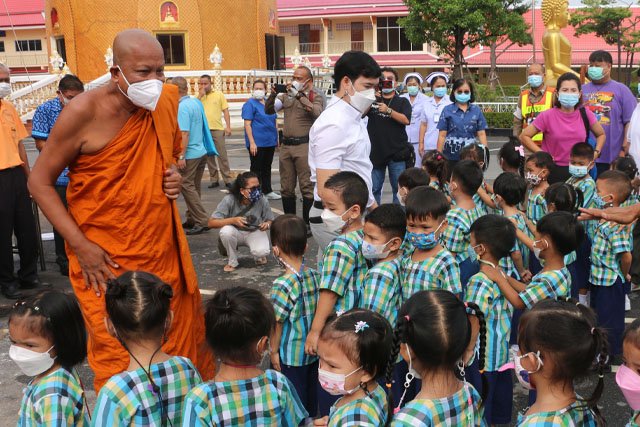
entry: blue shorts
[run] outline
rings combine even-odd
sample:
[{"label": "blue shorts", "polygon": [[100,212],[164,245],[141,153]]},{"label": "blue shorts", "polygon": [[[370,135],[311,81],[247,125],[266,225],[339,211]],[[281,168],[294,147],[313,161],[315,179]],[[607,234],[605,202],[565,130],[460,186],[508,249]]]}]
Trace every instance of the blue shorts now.
[{"label": "blue shorts", "polygon": [[576,252],[577,258],[575,262],[576,266],[576,281],[579,289],[589,289],[589,277],[591,266],[590,256],[591,252],[591,243],[588,237],[586,235],[582,243],[578,248]]},{"label": "blue shorts", "polygon": [[459,264],[460,278],[463,290],[463,294],[466,293],[466,289],[469,279],[474,275],[479,272],[479,263],[476,261],[472,261],[469,257],[463,261]]},{"label": "blue shorts", "polygon": [[482,375],[479,373],[477,359],[467,369],[467,379],[476,389],[483,399],[484,405],[485,419],[489,425],[500,424],[511,424],[513,397],[513,386],[512,371],[508,370],[501,372],[493,371],[491,372],[487,371],[483,374],[486,380],[487,391],[483,390]]},{"label": "blue shorts", "polygon": [[598,286],[591,284],[591,306],[595,310],[597,317],[598,325],[607,331],[610,351],[610,356],[616,356],[622,354],[622,337],[625,326],[625,291],[624,282],[618,277],[612,286]]},{"label": "blue shorts", "polygon": [[577,299],[578,297],[580,287],[578,277],[577,268],[578,270],[578,265],[577,261],[566,266],[569,271],[571,279],[571,285],[570,294],[573,299]]},{"label": "blue shorts", "polygon": [[318,368],[319,362],[317,361],[311,364],[303,366],[292,366],[281,364],[281,371],[292,383],[302,403],[309,414],[312,418],[316,416],[318,408],[318,389],[320,388],[318,378]]}]

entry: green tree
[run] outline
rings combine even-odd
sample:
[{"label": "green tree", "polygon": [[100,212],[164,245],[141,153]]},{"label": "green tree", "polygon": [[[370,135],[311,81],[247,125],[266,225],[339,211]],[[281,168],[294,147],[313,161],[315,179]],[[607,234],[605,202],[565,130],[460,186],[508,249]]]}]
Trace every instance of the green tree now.
[{"label": "green tree", "polygon": [[583,0],[584,8],[576,9],[572,15],[570,22],[574,27],[576,36],[592,33],[601,38],[608,44],[617,46],[618,80],[621,80],[622,60],[622,53],[625,49],[627,56],[626,62],[632,59],[638,43],[638,32],[636,29],[638,22],[638,18],[632,18],[632,13],[630,9],[630,5],[626,7],[613,7],[615,0]]},{"label": "green tree", "polygon": [[448,56],[452,63],[455,77],[462,77],[462,68],[464,64],[464,49],[481,45],[502,45],[507,38],[512,43],[522,45],[530,42],[529,28],[522,16],[528,11],[530,1],[520,0],[404,0],[409,10],[408,16],[399,20],[406,32],[407,37],[412,43],[419,44],[427,42],[436,46],[440,55]]}]

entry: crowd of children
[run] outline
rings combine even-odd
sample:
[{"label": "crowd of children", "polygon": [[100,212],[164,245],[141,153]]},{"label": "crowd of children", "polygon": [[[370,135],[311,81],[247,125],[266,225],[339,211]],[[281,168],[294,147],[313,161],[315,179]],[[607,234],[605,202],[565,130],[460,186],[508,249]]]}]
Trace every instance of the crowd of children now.
[{"label": "crowd of children", "polygon": [[[630,425],[640,424],[640,322],[636,321],[624,332],[625,297],[629,290],[633,229],[601,220],[578,222],[578,208],[620,206],[633,202],[636,167],[626,159],[615,162],[612,168],[593,181],[594,151],[587,143],[576,143],[571,152],[570,179],[565,183],[547,183],[555,165],[548,153],[538,152],[527,157],[518,142],[510,141],[498,152],[502,172],[490,186],[483,178],[490,156],[484,146],[466,146],[457,162],[450,164],[437,150],[424,153],[423,168],[406,169],[399,178],[398,205],[383,204],[367,213],[368,189],[363,179],[353,172],[338,172],[326,181],[323,217],[327,226],[340,233],[327,247],[316,269],[306,263],[307,231],[303,220],[293,215],[278,216],[269,228],[272,252],[282,269],[267,298],[256,290],[241,287],[219,290],[205,306],[206,339],[217,361],[217,376],[204,383],[190,360],[165,353],[162,347],[172,322],[171,287],[149,272],[128,272],[107,284],[105,328],[131,356],[128,370],[111,378],[100,391],[91,420],[75,366],[85,358],[87,345],[81,313],[75,298],[52,290],[17,303],[10,316],[11,357],[31,380],[25,391],[18,425],[171,426],[304,425],[327,426],[484,426],[514,422],[522,426],[595,426],[604,423],[597,407],[612,360],[623,359],[615,378],[634,413]],[[529,406],[512,421],[513,378],[530,391]],[[595,370],[599,381],[589,397],[576,394],[573,382]]]}]

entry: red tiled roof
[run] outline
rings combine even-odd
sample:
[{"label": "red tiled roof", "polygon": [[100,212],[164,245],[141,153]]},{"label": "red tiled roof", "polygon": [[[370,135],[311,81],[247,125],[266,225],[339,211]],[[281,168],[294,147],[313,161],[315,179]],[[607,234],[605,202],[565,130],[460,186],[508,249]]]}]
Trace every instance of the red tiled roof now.
[{"label": "red tiled roof", "polygon": [[339,16],[372,15],[376,16],[385,15],[390,15],[407,14],[407,9],[402,0],[351,0],[347,2],[343,0],[277,0],[278,18],[282,20],[293,19],[304,17],[332,17]]},{"label": "red tiled roof", "polygon": [[44,7],[44,0],[3,0],[0,4],[0,27],[5,27],[44,26],[45,22],[43,15]]}]

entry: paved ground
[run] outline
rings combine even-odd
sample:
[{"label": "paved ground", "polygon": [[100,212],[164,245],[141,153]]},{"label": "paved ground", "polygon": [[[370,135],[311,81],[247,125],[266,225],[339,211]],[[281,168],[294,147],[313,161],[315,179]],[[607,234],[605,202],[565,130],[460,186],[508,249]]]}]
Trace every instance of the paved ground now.
[{"label": "paved ground", "polygon": [[[240,260],[240,268],[233,273],[226,273],[222,270],[226,260],[219,255],[216,248],[217,232],[212,230],[201,235],[188,237],[196,270],[199,278],[201,291],[205,299],[217,290],[238,285],[255,287],[266,293],[275,277],[279,274],[279,269],[272,258],[266,266],[256,267],[246,248],[244,248]],[[4,373],[0,378],[0,425],[4,426],[15,425],[23,389],[29,379],[21,374],[8,356],[9,341],[6,337],[6,314],[12,303],[0,295],[0,372]],[[601,401],[601,409],[610,426],[623,426],[631,413],[615,383],[614,374],[607,374],[605,378],[606,383],[604,396]],[[44,241],[44,247],[47,270],[40,273],[41,280],[52,283],[56,288],[70,291],[70,286],[67,279],[58,273],[55,258],[53,241]],[[232,168],[239,170],[248,170],[250,165],[243,141],[235,135],[227,144]],[[207,189],[208,181],[203,183],[202,194],[205,208],[212,212],[225,194],[219,189]],[[582,396],[589,396],[596,383],[597,375],[581,381],[578,386],[579,392]],[[516,387],[514,414],[526,407],[526,396],[520,388]],[[85,386],[90,390],[92,385],[92,373],[86,364],[79,368]],[[640,297],[632,295],[632,311],[627,313],[628,321],[638,316]],[[494,179],[500,171],[494,155],[486,178]],[[308,259],[308,264],[316,263],[316,244],[311,238]],[[279,189],[278,163],[276,158],[273,165],[273,188]],[[491,153],[496,153],[504,139],[490,139]],[[51,226],[41,214],[41,224],[43,233],[51,232]],[[382,202],[391,202],[391,191],[387,184]],[[27,147],[31,163],[35,161],[37,154],[34,147]],[[281,202],[272,200],[271,205],[276,213],[281,213]],[[87,392],[91,409],[96,395],[91,391]],[[184,213],[184,203],[181,198],[179,205]]]}]

